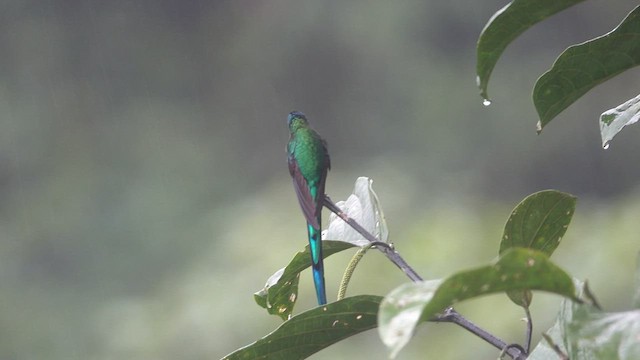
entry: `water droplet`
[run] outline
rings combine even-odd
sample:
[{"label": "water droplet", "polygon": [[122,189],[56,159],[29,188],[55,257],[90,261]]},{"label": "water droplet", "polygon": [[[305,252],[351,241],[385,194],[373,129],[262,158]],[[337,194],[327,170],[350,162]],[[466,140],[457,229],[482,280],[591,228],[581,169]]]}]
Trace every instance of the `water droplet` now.
[{"label": "water droplet", "polygon": [[536,130],[538,134],[542,131],[542,126],[541,121],[538,121],[536,124]]},{"label": "water droplet", "polygon": [[487,107],[491,105],[492,103],[493,102],[489,99],[484,99],[482,103],[485,107]]},{"label": "water droplet", "polygon": [[610,146],[610,144],[608,141],[603,144],[603,149],[607,150]]}]

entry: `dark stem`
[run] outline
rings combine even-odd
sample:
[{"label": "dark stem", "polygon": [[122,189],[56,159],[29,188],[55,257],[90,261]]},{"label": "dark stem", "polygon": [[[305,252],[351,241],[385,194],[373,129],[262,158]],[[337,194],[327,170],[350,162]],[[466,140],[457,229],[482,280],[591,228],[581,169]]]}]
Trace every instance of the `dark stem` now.
[{"label": "dark stem", "polygon": [[[324,206],[342,219],[365,238],[374,244],[378,250],[382,252],[414,282],[422,281],[422,278],[413,270],[393,247],[392,245],[381,242],[354,220],[345,213],[336,205],[331,200],[329,196],[325,195],[324,202]],[[513,346],[506,343],[485,330],[479,327],[465,318],[451,307],[449,307],[440,315],[430,320],[436,322],[448,322],[456,324],[476,335],[515,359],[522,360],[526,359],[526,352],[519,346]]]},{"label": "dark stem", "polygon": [[479,337],[498,349],[509,355],[512,359],[523,360],[527,358],[527,352],[519,346],[508,345],[507,343],[481,328],[465,318],[451,307],[449,307],[441,314],[430,320],[436,322],[448,322],[456,324]]},{"label": "dark stem", "polygon": [[326,194],[324,204],[329,210],[330,210],[350,225],[355,230],[368,240],[376,245],[376,248],[382,252],[414,282],[421,281],[423,280],[406,262],[393,248],[392,246],[377,239],[354,220],[351,218],[332,202]]},{"label": "dark stem", "polygon": [[530,311],[528,307],[524,307],[525,312],[526,316],[526,323],[527,321],[526,327],[525,350],[528,354],[529,353],[531,344],[533,328],[532,319]]}]

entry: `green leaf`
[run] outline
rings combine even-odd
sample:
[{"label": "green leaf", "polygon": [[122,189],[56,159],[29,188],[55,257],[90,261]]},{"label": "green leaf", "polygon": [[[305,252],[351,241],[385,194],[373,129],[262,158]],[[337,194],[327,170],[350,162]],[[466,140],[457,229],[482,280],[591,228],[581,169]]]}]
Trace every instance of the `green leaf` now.
[{"label": "green leaf", "polygon": [[[567,301],[563,301],[555,324],[547,333],[562,352],[572,359],[640,359],[640,310],[611,313],[605,313],[594,306]],[[544,359],[541,354],[548,352],[543,348],[549,345],[539,344],[531,355],[530,359]],[[587,295],[588,291],[585,286],[581,292]]]},{"label": "green leaf", "polygon": [[481,33],[477,45],[477,82],[483,99],[489,100],[487,89],[490,76],[497,62],[507,45],[533,25],[551,16],[556,13],[585,0],[514,0],[494,14]]},{"label": "green leaf", "polygon": [[577,300],[572,279],[561,269],[551,262],[546,254],[531,249],[513,248],[505,252],[495,264],[457,273],[442,281],[431,281],[406,284],[399,287],[386,296],[381,305],[378,319],[380,336],[383,342],[391,351],[391,356],[395,356],[409,341],[418,323],[429,319],[447,307],[464,300],[488,294],[520,290],[540,290],[554,293]]},{"label": "green leaf", "polygon": [[553,190],[545,190],[530,195],[523,200],[515,207],[506,223],[500,245],[499,254],[503,254],[507,250],[514,247],[521,247],[534,249],[542,252],[550,256],[559,244],[562,237],[565,233],[575,211],[576,199],[573,195]]},{"label": "green leaf", "polygon": [[619,26],[609,33],[579,45],[574,45],[565,50],[557,59],[550,70],[541,76],[536,83],[533,94],[534,103],[539,115],[538,133],[556,116],[592,88],[624,71],[640,64],[640,6],[638,6],[625,18]]},{"label": "green leaf", "polygon": [[378,308],[382,298],[378,296],[362,295],[348,298],[310,310],[295,316],[283,323],[278,329],[261,339],[224,357],[223,360],[259,359],[277,360],[302,359],[339,341],[356,334],[376,327]]},{"label": "green leaf", "polygon": [[[569,224],[575,210],[576,198],[572,195],[553,190],[546,190],[530,195],[515,207],[506,223],[499,251],[499,255],[514,247],[531,248],[542,252],[550,256],[557,247]],[[514,303],[522,307],[528,308],[532,300],[532,293],[528,290],[522,291],[508,291],[507,295]]]},{"label": "green leaf", "polygon": [[636,123],[640,118],[640,95],[637,96],[620,105],[601,114],[600,119],[600,129],[602,141],[602,145],[604,149],[608,149],[611,139],[626,126]]},{"label": "green leaf", "polygon": [[[258,305],[266,309],[269,314],[280,316],[284,320],[288,319],[291,315],[297,298],[300,272],[311,266],[309,247],[308,244],[303,251],[297,253],[291,261],[284,269],[280,269],[269,278],[264,288],[254,294],[254,299]],[[355,246],[354,244],[340,241],[323,240],[323,258],[326,258],[336,253]]]}]

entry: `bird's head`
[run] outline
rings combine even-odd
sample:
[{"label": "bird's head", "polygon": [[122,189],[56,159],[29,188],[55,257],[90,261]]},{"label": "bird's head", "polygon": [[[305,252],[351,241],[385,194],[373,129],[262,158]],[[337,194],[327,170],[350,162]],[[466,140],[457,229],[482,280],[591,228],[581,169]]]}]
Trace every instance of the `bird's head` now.
[{"label": "bird's head", "polygon": [[307,126],[308,122],[305,115],[301,112],[297,111],[294,111],[288,114],[288,124],[290,132],[294,132],[301,127]]}]

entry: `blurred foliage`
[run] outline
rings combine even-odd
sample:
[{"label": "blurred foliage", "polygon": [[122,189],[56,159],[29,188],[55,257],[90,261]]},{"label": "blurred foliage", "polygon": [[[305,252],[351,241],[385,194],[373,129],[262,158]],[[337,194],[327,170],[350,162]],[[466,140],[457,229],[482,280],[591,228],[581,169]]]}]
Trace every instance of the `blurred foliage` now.
[{"label": "blurred foliage", "polygon": [[[51,1],[5,0],[0,7],[0,287],[0,359],[189,359],[218,358],[274,329],[280,321],[256,307],[251,296],[270,274],[304,246],[304,227],[285,166],[286,114],[293,109],[304,111],[329,144],[333,168],[326,188],[335,201],[346,195],[358,175],[372,176],[385,209],[392,239],[424,278],[435,278],[493,259],[504,220],[518,198],[546,187],[571,192],[581,199],[571,228],[553,259],[574,274],[588,278],[605,307],[619,308],[631,279],[637,241],[640,195],[635,188],[640,168],[629,166],[628,154],[638,153],[637,129],[630,128],[609,151],[600,150],[597,114],[636,93],[633,73],[597,88],[540,136],[535,136],[536,115],[529,97],[535,79],[564,47],[613,28],[634,2],[588,2],[555,17],[511,45],[495,68],[492,80],[493,106],[484,109],[475,87],[475,40],[487,19],[502,1],[319,2],[303,1]],[[372,267],[356,274],[349,292],[384,294],[406,279],[381,257],[371,256],[363,261]],[[432,353],[456,358],[480,355],[481,351],[451,346],[468,335],[442,326],[430,341],[410,344],[400,358]],[[518,308],[496,316],[491,309],[510,306],[505,296],[457,309],[499,334],[521,334],[521,328],[497,328],[501,318],[519,317]],[[313,358],[364,357],[385,352],[375,332],[367,332],[318,354]],[[347,257],[334,256],[327,262],[328,284],[337,284]],[[310,285],[303,276],[299,311],[312,306]],[[547,303],[542,295],[534,301],[533,312],[542,330],[546,311],[535,311]]]}]

